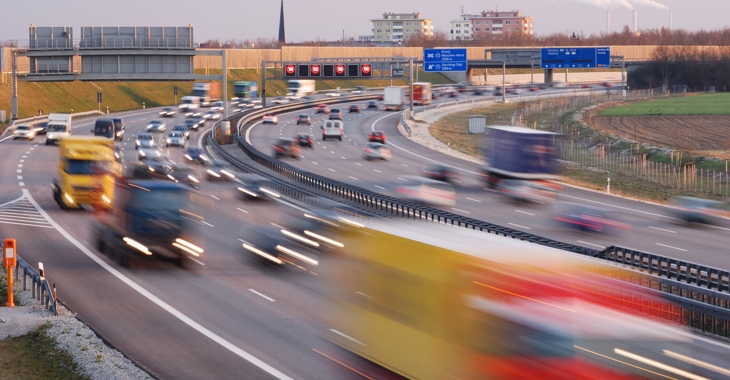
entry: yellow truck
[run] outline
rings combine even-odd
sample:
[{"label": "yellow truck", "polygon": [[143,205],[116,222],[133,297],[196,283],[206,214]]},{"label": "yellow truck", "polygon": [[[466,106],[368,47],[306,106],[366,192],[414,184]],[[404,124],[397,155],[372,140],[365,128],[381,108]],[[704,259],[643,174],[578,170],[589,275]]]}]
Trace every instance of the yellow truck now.
[{"label": "yellow truck", "polygon": [[115,180],[121,176],[121,165],[115,161],[114,150],[114,141],[106,137],[94,136],[68,136],[59,140],[59,146],[58,177],[51,183],[54,199],[62,209],[76,209],[80,208],[93,209],[109,209],[113,203]]}]

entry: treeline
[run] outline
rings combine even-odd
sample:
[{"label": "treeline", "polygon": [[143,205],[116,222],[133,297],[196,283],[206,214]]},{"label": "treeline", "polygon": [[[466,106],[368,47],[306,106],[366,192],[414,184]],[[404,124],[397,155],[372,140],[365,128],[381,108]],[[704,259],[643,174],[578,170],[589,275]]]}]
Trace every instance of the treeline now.
[{"label": "treeline", "polygon": [[675,46],[659,45],[652,54],[652,60],[630,71],[627,82],[630,88],[652,88],[664,86],[671,91],[677,86],[687,86],[688,91],[705,91],[714,87],[715,91],[730,92],[730,46],[719,46],[715,49],[700,49],[695,46]]}]

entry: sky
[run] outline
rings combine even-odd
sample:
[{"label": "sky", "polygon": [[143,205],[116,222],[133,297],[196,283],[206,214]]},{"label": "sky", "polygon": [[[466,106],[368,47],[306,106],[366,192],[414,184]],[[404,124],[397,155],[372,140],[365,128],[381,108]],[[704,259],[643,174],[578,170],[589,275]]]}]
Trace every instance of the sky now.
[{"label": "sky", "polygon": [[[508,11],[517,10],[524,16],[533,17],[534,33],[538,35],[557,33],[593,34],[606,32],[609,10],[611,31],[621,31],[626,24],[633,28],[633,9],[637,9],[638,29],[669,27],[671,10],[673,28],[691,31],[720,29],[730,27],[730,0],[489,0],[485,1],[469,0],[453,1],[441,0],[284,0],[287,42],[330,41],[370,34],[372,27],[371,19],[380,18],[384,12],[406,13],[421,12],[422,16],[433,20],[434,29],[448,33],[451,20],[459,17],[463,9],[466,14],[491,10]],[[9,1],[2,6],[2,20],[0,24],[0,41],[28,39],[28,28],[31,22],[38,27],[73,27],[74,38],[80,38],[80,27],[153,26],[182,26],[193,25],[195,42],[203,42],[211,39],[249,41],[261,38],[268,40],[278,38],[280,0],[220,0],[216,1],[164,0],[129,0],[121,1],[95,0],[75,0],[68,2],[37,0],[32,2]]]}]

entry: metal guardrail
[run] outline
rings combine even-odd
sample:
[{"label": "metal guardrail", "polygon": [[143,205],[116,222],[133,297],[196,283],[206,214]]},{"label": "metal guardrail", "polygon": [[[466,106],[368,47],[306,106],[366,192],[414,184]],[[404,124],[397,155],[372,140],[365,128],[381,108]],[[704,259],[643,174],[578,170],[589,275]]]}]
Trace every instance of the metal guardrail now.
[{"label": "metal guardrail", "polygon": [[[613,245],[601,251],[565,243],[459,215],[377,193],[302,170],[261,153],[245,141],[241,136],[242,129],[272,109],[267,109],[245,115],[237,122],[238,145],[252,161],[295,183],[328,195],[346,203],[364,208],[381,215],[430,220],[488,232],[605,260],[635,269],[620,279],[659,291],[662,296],[677,303],[681,308],[672,320],[683,323],[705,332],[730,338],[730,272],[685,261],[660,256]],[[287,111],[297,108],[277,106],[276,111]],[[308,105],[298,105],[302,108]]]},{"label": "metal guardrail", "polygon": [[32,283],[31,285],[32,297],[43,304],[45,308],[51,310],[56,316],[58,313],[55,295],[55,283],[52,288],[48,281],[44,277],[21,258],[17,256],[17,264],[15,268],[15,280],[20,282],[20,271],[22,268],[22,277],[23,289],[24,291],[28,290],[28,285],[27,281],[29,277]]},{"label": "metal guardrail", "polygon": [[[44,115],[40,116],[36,116],[29,118],[21,119],[17,119],[12,122],[9,127],[4,129],[0,136],[1,136],[14,130],[14,127],[17,125],[31,123],[29,124],[34,125],[44,123],[48,121],[48,115]],[[103,112],[96,110],[92,111],[89,111],[71,114],[72,116],[72,120],[77,119],[81,119],[89,117],[100,116],[105,115]]]}]

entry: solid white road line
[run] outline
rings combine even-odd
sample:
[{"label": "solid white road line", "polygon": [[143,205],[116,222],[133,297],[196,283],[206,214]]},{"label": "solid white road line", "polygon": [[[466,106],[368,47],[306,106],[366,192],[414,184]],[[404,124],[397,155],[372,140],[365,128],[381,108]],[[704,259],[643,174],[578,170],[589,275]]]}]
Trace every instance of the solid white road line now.
[{"label": "solid white road line", "polygon": [[530,230],[532,228],[524,226],[517,224],[511,223],[507,223],[510,225],[520,228],[522,228]]},{"label": "solid white road line", "polygon": [[253,289],[251,289],[249,288],[248,290],[258,295],[263,298],[269,300],[267,301],[275,302],[275,300],[274,299],[263,294]]},{"label": "solid white road line", "polygon": [[36,208],[57,231],[88,257],[110,273],[146,298],[160,307],[182,322],[186,324],[207,337],[216,343],[266,372],[279,379],[293,379],[249,353],[234,345],[220,336],[214,333],[167,303],[108,264],[97,256],[72,236],[45,212],[32,197],[27,189],[22,189],[23,193]]}]

